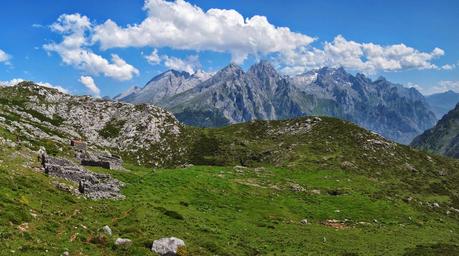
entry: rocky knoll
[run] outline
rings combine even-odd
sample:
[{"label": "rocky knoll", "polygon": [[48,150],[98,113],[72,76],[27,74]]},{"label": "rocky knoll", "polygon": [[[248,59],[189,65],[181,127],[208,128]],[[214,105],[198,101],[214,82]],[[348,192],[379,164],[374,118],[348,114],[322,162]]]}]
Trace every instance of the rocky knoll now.
[{"label": "rocky knoll", "polygon": [[176,158],[180,151],[175,148],[183,128],[173,115],[161,108],[149,105],[136,105],[97,99],[86,96],[73,96],[51,89],[39,86],[29,82],[24,82],[12,87],[0,87],[0,127],[16,135],[18,140],[27,141],[33,144],[49,146],[52,142],[57,145],[53,147],[51,151],[61,151],[65,149],[71,139],[86,141],[91,147],[109,149],[140,163],[148,164],[157,166],[164,165]]}]

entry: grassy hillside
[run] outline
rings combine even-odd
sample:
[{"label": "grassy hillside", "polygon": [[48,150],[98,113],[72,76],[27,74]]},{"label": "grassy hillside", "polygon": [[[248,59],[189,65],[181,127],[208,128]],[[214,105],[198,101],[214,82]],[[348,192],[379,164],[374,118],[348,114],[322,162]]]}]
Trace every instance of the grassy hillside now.
[{"label": "grassy hillside", "polygon": [[411,144],[414,147],[450,157],[459,158],[459,104],[455,108],[450,111],[432,128],[426,131],[422,134],[415,138]]},{"label": "grassy hillside", "polygon": [[[218,129],[200,129],[188,128],[181,141],[187,149],[186,161],[196,166],[186,168],[154,169],[125,164],[129,172],[109,171],[93,168],[96,172],[108,172],[128,185],[122,190],[127,199],[122,201],[90,201],[56,189],[53,183],[59,179],[48,177],[39,170],[35,153],[24,146],[19,146],[3,141],[0,150],[0,255],[58,255],[66,251],[73,255],[154,255],[148,250],[153,240],[168,236],[179,237],[187,243],[188,255],[459,255],[459,218],[458,181],[459,161],[430,155],[392,143],[349,123],[329,118],[303,118],[295,120],[247,123]],[[117,248],[112,242],[118,237],[133,239],[134,244],[128,249]],[[105,237],[99,229],[108,224],[114,231],[113,237]],[[0,134],[12,141],[16,138],[3,129]]]},{"label": "grassy hillside", "polygon": [[387,186],[388,193],[396,194],[396,191],[405,191],[399,196],[405,196],[406,192],[419,194],[441,193],[448,195],[450,203],[459,209],[459,192],[456,187],[459,182],[459,162],[454,160],[424,153],[405,146],[387,141],[378,135],[374,134],[347,122],[331,118],[322,118],[318,120],[307,117],[292,120],[280,121],[259,121],[216,129],[197,130],[191,147],[190,161],[195,164],[218,165],[274,166],[295,169],[319,169],[344,170],[349,173],[361,175],[377,179],[390,181],[394,186]]}]

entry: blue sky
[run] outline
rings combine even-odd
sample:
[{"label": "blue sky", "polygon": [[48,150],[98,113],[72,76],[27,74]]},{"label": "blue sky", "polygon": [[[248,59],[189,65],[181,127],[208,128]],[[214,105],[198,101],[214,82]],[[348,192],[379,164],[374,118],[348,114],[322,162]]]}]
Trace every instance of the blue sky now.
[{"label": "blue sky", "polygon": [[72,1],[68,0],[16,0],[1,2],[0,32],[0,81],[8,82],[14,79],[25,79],[61,87],[74,94],[115,95],[133,86],[142,86],[155,75],[170,68],[183,69],[191,72],[196,70],[215,71],[233,61],[246,68],[259,59],[269,59],[285,74],[294,74],[323,66],[343,66],[351,72],[362,72],[374,78],[383,75],[392,81],[416,87],[426,94],[451,89],[459,91],[459,1],[350,1],[226,0],[222,1],[202,0],[177,1],[151,0]]}]

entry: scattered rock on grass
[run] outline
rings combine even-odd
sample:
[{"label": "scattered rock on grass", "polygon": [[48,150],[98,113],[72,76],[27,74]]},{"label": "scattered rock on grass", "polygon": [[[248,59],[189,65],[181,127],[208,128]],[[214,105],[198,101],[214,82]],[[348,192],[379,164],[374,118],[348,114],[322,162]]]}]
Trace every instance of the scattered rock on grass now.
[{"label": "scattered rock on grass", "polygon": [[17,227],[20,232],[24,232],[28,231],[29,227],[29,223],[23,223]]},{"label": "scattered rock on grass", "polygon": [[405,163],[404,168],[409,171],[413,172],[417,172],[417,169],[412,165],[408,163]]},{"label": "scattered rock on grass", "polygon": [[105,234],[109,236],[112,236],[112,232],[111,228],[107,225],[105,225],[102,229]]},{"label": "scattered rock on grass", "polygon": [[305,192],[306,190],[305,188],[298,184],[294,183],[289,183],[290,189],[294,192]]},{"label": "scattered rock on grass", "polygon": [[171,238],[162,238],[153,242],[151,250],[163,256],[164,255],[170,256],[177,255],[177,251],[178,251],[180,247],[184,247],[185,245],[184,241],[180,239],[173,237],[169,237]]},{"label": "scattered rock on grass", "polygon": [[321,193],[321,191],[317,189],[314,189],[310,191],[312,194],[320,195]]},{"label": "scattered rock on grass", "polygon": [[194,166],[193,164],[187,163],[185,164],[183,164],[178,167],[180,168],[190,168]]},{"label": "scattered rock on grass", "polygon": [[347,228],[347,226],[344,221],[334,219],[330,219],[323,222],[323,225],[337,229],[342,229]]},{"label": "scattered rock on grass", "polygon": [[245,172],[248,168],[243,166],[235,166],[234,165],[233,170],[239,173],[241,173]]},{"label": "scattered rock on grass", "polygon": [[345,170],[352,170],[357,169],[357,166],[353,163],[349,161],[343,161],[340,165],[341,168]]},{"label": "scattered rock on grass", "polygon": [[257,167],[253,170],[258,173],[261,172],[265,172],[266,170],[266,168],[262,167]]},{"label": "scattered rock on grass", "polygon": [[124,247],[128,247],[132,244],[132,240],[125,238],[117,238],[115,241],[115,245]]},{"label": "scattered rock on grass", "polygon": [[58,182],[53,182],[56,188],[62,191],[70,193],[77,196],[81,194],[78,189],[75,188],[67,184]]}]

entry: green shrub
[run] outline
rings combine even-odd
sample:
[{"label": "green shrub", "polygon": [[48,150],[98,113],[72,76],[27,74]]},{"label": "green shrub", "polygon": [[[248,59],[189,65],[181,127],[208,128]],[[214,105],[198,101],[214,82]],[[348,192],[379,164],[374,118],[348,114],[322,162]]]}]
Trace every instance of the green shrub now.
[{"label": "green shrub", "polygon": [[99,133],[102,137],[107,138],[114,138],[118,136],[119,136],[120,132],[126,121],[122,120],[115,120],[113,119],[105,125],[105,127],[99,131]]}]

